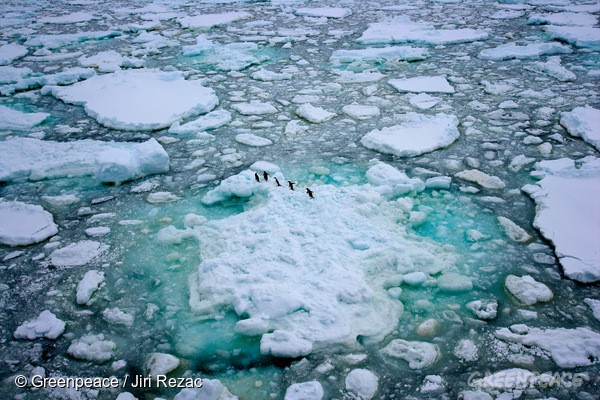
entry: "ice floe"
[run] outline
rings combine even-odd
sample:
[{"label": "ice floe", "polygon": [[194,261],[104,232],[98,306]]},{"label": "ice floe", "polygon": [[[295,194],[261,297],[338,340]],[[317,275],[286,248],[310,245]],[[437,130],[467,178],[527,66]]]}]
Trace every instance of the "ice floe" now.
[{"label": "ice floe", "polygon": [[232,105],[232,108],[239,112],[240,114],[245,115],[265,115],[277,113],[279,111],[270,103],[266,103],[255,101],[254,102],[240,103],[236,103]]},{"label": "ice floe", "polygon": [[55,16],[47,16],[37,19],[36,22],[44,24],[72,24],[77,23],[88,22],[96,18],[94,18],[93,14],[87,12],[81,11],[76,12],[72,12],[72,13]]},{"label": "ice floe", "polygon": [[408,341],[401,339],[394,339],[380,351],[383,356],[394,361],[398,360],[402,360],[406,361],[411,369],[424,369],[429,367],[435,363],[440,357],[440,352],[438,346],[432,343],[415,341]]},{"label": "ice floe", "polygon": [[219,101],[213,90],[204,86],[200,80],[185,80],[182,72],[167,72],[152,69],[148,70],[126,70],[104,75],[95,76],[84,81],[67,87],[52,87],[51,93],[64,102],[84,106],[86,113],[102,124],[115,129],[130,130],[155,130],[167,128],[177,121],[209,112],[217,105]]},{"label": "ice floe", "polygon": [[108,250],[109,246],[96,241],[86,240],[72,243],[53,251],[50,256],[50,260],[53,265],[59,267],[68,267],[84,265]]},{"label": "ice floe", "polygon": [[258,52],[258,45],[254,43],[243,42],[239,43],[218,44],[201,35],[197,39],[196,45],[183,46],[183,55],[190,57],[195,61],[202,65],[209,66],[214,66],[217,70],[230,71],[238,71],[267,60],[268,56],[253,55]]},{"label": "ice floe", "polygon": [[21,45],[16,43],[11,43],[9,44],[4,44],[0,46],[0,65],[9,65],[14,61],[23,57],[29,53],[27,47]]},{"label": "ice floe", "polygon": [[368,370],[359,368],[353,370],[346,376],[345,383],[345,387],[347,391],[355,396],[359,399],[368,400],[372,399],[375,395],[378,389],[379,379],[374,373]]},{"label": "ice floe", "polygon": [[213,27],[228,24],[237,21],[251,18],[253,16],[246,12],[224,12],[226,13],[205,14],[186,16],[178,18],[177,21],[183,28],[207,30]]},{"label": "ice floe", "polygon": [[296,383],[289,386],[286,391],[285,395],[284,400],[321,400],[324,394],[322,386],[318,381],[310,381],[308,382]]},{"label": "ice floe", "polygon": [[121,36],[123,34],[119,31],[110,30],[106,31],[95,31],[64,34],[49,34],[35,35],[30,37],[25,41],[24,45],[28,47],[43,47],[52,50],[58,49],[62,47],[92,40],[99,40]]},{"label": "ice floe", "polygon": [[600,151],[600,110],[589,106],[577,107],[569,112],[561,112],[560,124],[564,126],[571,135],[576,137],[580,137]]},{"label": "ice floe", "polygon": [[360,66],[383,65],[397,63],[403,61],[420,61],[426,59],[429,55],[428,49],[409,46],[392,46],[379,48],[374,47],[352,50],[335,50],[328,60],[334,65],[343,65],[348,64],[353,67]]},{"label": "ice floe", "polygon": [[19,326],[14,333],[14,337],[17,339],[26,339],[33,340],[39,338],[45,338],[53,340],[57,339],[58,337],[62,335],[65,329],[65,323],[56,317],[52,312],[46,310],[41,312],[38,317],[30,321],[28,321]]},{"label": "ice floe", "polygon": [[193,134],[205,131],[216,129],[229,123],[232,119],[231,113],[227,110],[219,109],[210,112],[196,119],[183,124],[176,122],[169,128],[168,132],[174,134]]},{"label": "ice floe", "polygon": [[399,79],[391,79],[387,82],[393,87],[400,92],[432,93],[454,93],[454,89],[443,76],[423,76],[419,77]]},{"label": "ice floe", "polygon": [[79,64],[83,67],[92,67],[97,68],[99,72],[114,72],[121,69],[122,67],[129,68],[139,68],[144,66],[145,61],[141,59],[133,57],[125,57],[113,50],[109,50],[87,57],[83,56],[78,59]]},{"label": "ice floe", "polygon": [[296,109],[296,114],[302,118],[312,123],[322,123],[331,119],[335,117],[337,114],[328,111],[323,108],[314,106],[310,103],[305,103]]},{"label": "ice floe", "polygon": [[558,39],[565,42],[570,43],[578,47],[596,50],[600,50],[600,28],[593,27],[567,26],[556,26],[550,25],[543,28],[550,39]]},{"label": "ice floe", "polygon": [[58,227],[54,222],[52,214],[45,210],[41,206],[15,201],[4,201],[0,203],[0,243],[9,246],[23,246],[41,242],[58,233]]},{"label": "ice floe", "polygon": [[553,299],[553,292],[544,284],[535,280],[532,276],[527,275],[520,277],[513,275],[508,275],[505,280],[505,287],[518,301],[520,303],[528,306],[533,305],[539,302],[547,302]]},{"label": "ice floe", "polygon": [[170,354],[162,353],[155,352],[148,355],[146,358],[144,365],[144,369],[147,375],[153,377],[160,375],[166,375],[176,369],[180,364],[180,360],[176,357]]},{"label": "ice floe", "polygon": [[458,120],[454,115],[444,114],[442,113],[431,116],[410,112],[403,116],[403,120],[401,124],[384,128],[380,130],[376,129],[368,133],[361,139],[361,143],[367,148],[384,153],[397,155],[403,157],[413,157],[448,146],[458,139],[460,134],[457,128],[458,124]]},{"label": "ice floe", "polygon": [[482,50],[477,57],[483,59],[497,61],[515,59],[536,59],[543,55],[567,54],[573,51],[567,46],[558,43],[536,42],[520,45],[514,42],[512,42],[495,47]]},{"label": "ice floe", "polygon": [[315,7],[313,8],[300,8],[296,9],[295,14],[302,16],[317,17],[336,18],[343,18],[348,16],[352,14],[352,10],[348,8],[332,7]]},{"label": "ice floe", "polygon": [[110,360],[113,356],[116,345],[113,341],[105,340],[104,334],[93,335],[95,334],[86,334],[80,338],[72,341],[67,351],[69,355],[75,358],[88,361],[103,362]]},{"label": "ice floe", "polygon": [[78,283],[76,293],[76,298],[77,304],[84,305],[88,305],[93,295],[100,287],[104,283],[105,279],[104,273],[96,270],[91,270],[86,272],[80,282]]}]

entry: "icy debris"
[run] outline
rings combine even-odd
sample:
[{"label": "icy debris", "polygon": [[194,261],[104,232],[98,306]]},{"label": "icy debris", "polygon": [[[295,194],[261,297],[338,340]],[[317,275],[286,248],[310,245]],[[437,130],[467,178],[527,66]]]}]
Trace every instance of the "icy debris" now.
[{"label": "icy debris", "polygon": [[18,111],[6,106],[0,105],[0,130],[28,131],[45,121],[51,115],[48,113],[43,113],[39,112],[29,113]]},{"label": "icy debris", "polygon": [[26,339],[33,340],[39,338],[47,338],[53,340],[57,339],[58,337],[62,335],[65,329],[65,323],[56,317],[52,312],[46,310],[41,312],[37,318],[26,322],[19,326],[14,333],[14,337],[17,339]]},{"label": "icy debris", "polygon": [[549,57],[546,62],[534,62],[524,68],[531,71],[545,74],[563,82],[572,81],[576,80],[577,76],[572,72],[567,69],[561,65],[560,61],[560,57],[556,56],[557,57]]},{"label": "icy debris", "polygon": [[591,365],[597,363],[600,359],[600,334],[593,331],[587,328],[580,327],[575,329],[557,328],[550,329],[532,328],[528,328],[524,331],[514,332],[508,328],[500,328],[494,334],[497,338],[502,340],[521,344],[528,347],[537,346],[550,356],[555,363],[562,368],[572,368]]},{"label": "icy debris", "polygon": [[96,270],[87,271],[77,286],[76,297],[77,304],[84,305],[88,305],[93,295],[100,287],[104,283],[105,279],[104,273]]},{"label": "icy debris", "polygon": [[126,313],[119,309],[120,308],[115,307],[110,309],[108,308],[103,311],[103,316],[104,320],[111,324],[117,325],[132,326],[134,319],[133,315]]},{"label": "icy debris", "polygon": [[560,124],[564,126],[571,135],[576,137],[580,137],[585,141],[593,146],[600,152],[600,110],[589,106],[577,107],[569,112],[561,112]]},{"label": "icy debris", "polygon": [[402,124],[384,128],[380,130],[376,129],[368,133],[361,139],[361,143],[367,148],[384,153],[405,157],[413,157],[448,146],[459,138],[458,123],[458,118],[453,115],[440,113],[432,116],[410,112],[403,116]]},{"label": "icy debris", "polygon": [[433,24],[426,23],[412,22],[409,17],[404,16],[391,19],[387,21],[369,24],[369,28],[363,32],[362,36],[356,41],[363,44],[389,44],[413,42],[433,45],[437,45],[470,42],[485,39],[489,36],[487,31],[468,28],[454,29],[435,29]]},{"label": "icy debris", "polygon": [[512,240],[516,242],[523,243],[529,242],[533,238],[526,231],[511,220],[505,217],[499,216],[498,215],[497,219],[500,225],[504,230],[508,237]]},{"label": "icy debris", "polygon": [[505,282],[505,287],[519,302],[525,305],[533,305],[539,302],[546,302],[553,299],[553,292],[544,284],[535,280],[532,276],[527,275],[520,277],[513,275],[507,275]]},{"label": "icy debris", "polygon": [[101,152],[96,156],[94,168],[94,176],[98,181],[103,182],[119,183],[139,178],[148,175],[169,172],[170,159],[164,148],[153,138],[145,142],[133,145],[129,149],[116,147],[111,149],[107,149]]},{"label": "icy debris", "polygon": [[424,321],[418,325],[416,331],[419,336],[424,337],[429,337],[436,336],[440,329],[440,323],[437,319],[429,318]]},{"label": "icy debris", "polygon": [[357,399],[364,400],[369,400],[373,398],[378,389],[379,379],[373,372],[365,369],[354,369],[346,376],[345,383],[345,387],[348,392],[354,395]]},{"label": "icy debris", "polygon": [[440,290],[444,292],[460,292],[472,290],[473,286],[471,279],[469,277],[455,273],[449,272],[441,275],[437,280],[437,285]]},{"label": "icy debris", "polygon": [[588,298],[587,297],[584,301],[591,309],[595,318],[600,321],[600,300]]},{"label": "icy debris", "polygon": [[277,113],[279,111],[270,103],[251,102],[247,103],[234,103],[231,107],[243,115],[265,115]]},{"label": "icy debris", "polygon": [[60,267],[80,266],[86,264],[107,250],[108,250],[109,246],[95,241],[86,240],[73,243],[56,250],[51,253],[50,258],[52,265]]},{"label": "icy debris", "polygon": [[296,383],[289,386],[286,391],[285,395],[284,400],[322,400],[324,393],[321,384],[317,381],[310,381],[308,382]]},{"label": "icy debris", "polygon": [[217,105],[219,101],[213,90],[204,86],[200,80],[185,80],[182,72],[165,72],[154,69],[125,70],[103,75],[98,75],[68,87],[52,87],[51,92],[54,96],[67,103],[84,106],[86,113],[103,125],[116,129],[127,130],[155,130],[167,128],[177,121],[209,112]]},{"label": "icy debris", "polygon": [[152,204],[159,204],[173,202],[180,200],[180,197],[177,196],[169,192],[164,191],[166,192],[157,192],[151,193],[146,197],[146,201]]},{"label": "icy debris", "polygon": [[150,353],[146,358],[144,365],[144,370],[147,375],[151,377],[155,377],[158,375],[166,375],[176,369],[180,365],[180,360],[176,357],[172,355],[164,353]]},{"label": "icy debris", "polygon": [[352,105],[347,105],[342,108],[342,112],[353,118],[363,120],[372,118],[380,115],[380,110],[378,107],[365,105],[351,104]]},{"label": "icy debris", "polygon": [[14,61],[19,59],[27,55],[28,51],[27,47],[20,45],[16,43],[12,43],[8,44],[4,44],[0,46],[0,65],[11,65]]},{"label": "icy debris", "polygon": [[390,85],[400,92],[432,93],[454,93],[455,91],[444,76],[421,76],[417,77],[400,79],[391,79],[388,81]]},{"label": "icy debris", "polygon": [[413,62],[411,61],[420,61],[426,59],[429,55],[428,49],[409,46],[392,46],[380,48],[372,47],[362,49],[348,50],[337,50],[333,52],[329,59],[334,66],[346,64],[357,65],[372,65],[376,66],[381,65],[398,63],[401,61]]},{"label": "icy debris", "polygon": [[86,334],[80,338],[72,341],[67,351],[69,355],[75,358],[88,361],[103,362],[110,360],[113,356],[113,352],[116,348],[116,344],[112,341],[106,340],[103,334],[93,335],[95,334]]},{"label": "icy debris", "polygon": [[464,361],[471,362],[475,361],[479,359],[479,353],[478,349],[476,345],[472,340],[468,339],[461,339],[454,348],[453,353],[456,357]]},{"label": "icy debris", "polygon": [[121,36],[122,32],[111,30],[101,31],[81,32],[65,34],[45,34],[32,36],[27,39],[24,45],[28,47],[43,47],[50,50],[54,50],[66,46],[88,41],[93,40],[99,40]]},{"label": "icy debris", "polygon": [[598,215],[598,204],[597,200],[600,196],[600,159],[589,157],[582,160],[581,168],[576,168],[573,160],[565,158],[556,160],[538,162],[533,174],[542,179],[535,185],[528,185],[523,188],[536,203],[536,215],[533,224],[545,238],[554,244],[556,254],[567,277],[582,282],[588,283],[600,280],[600,246],[598,242],[600,235],[600,218],[592,217]]},{"label": "icy debris", "polygon": [[328,111],[320,107],[316,107],[309,103],[305,103],[296,109],[296,114],[302,118],[312,123],[321,123],[329,120],[336,116],[337,114]]},{"label": "icy debris", "polygon": [[352,14],[352,10],[348,8],[330,7],[316,7],[314,8],[300,8],[296,9],[295,13],[301,16],[318,17],[335,18],[337,19],[346,17]]},{"label": "icy debris", "polygon": [[272,141],[266,138],[262,137],[253,134],[247,133],[239,134],[235,136],[235,141],[242,144],[253,147],[262,147],[272,145],[273,143]]},{"label": "icy debris", "polygon": [[290,332],[283,330],[275,330],[274,332],[263,335],[260,342],[260,350],[262,355],[271,355],[275,357],[297,358],[298,357],[307,355],[311,353],[313,349],[313,345],[310,341],[302,339]]},{"label": "icy debris", "polygon": [[122,67],[129,68],[139,68],[144,66],[145,61],[141,59],[132,57],[125,57],[113,50],[109,50],[87,57],[83,56],[78,59],[79,64],[83,67],[90,67],[97,68],[99,72],[105,73],[110,72],[114,72],[121,69]]},{"label": "icy debris", "polygon": [[547,26],[543,28],[550,39],[556,39],[575,45],[576,47],[587,48],[594,50],[600,50],[600,28],[575,26]]},{"label": "icy debris", "polygon": [[490,300],[475,300],[470,302],[466,304],[466,308],[473,312],[479,319],[484,320],[488,320],[495,319],[497,315],[498,303],[494,298]]},{"label": "icy debris", "polygon": [[569,47],[558,43],[537,42],[529,43],[525,45],[519,45],[513,41],[509,43],[492,48],[485,49],[480,52],[478,56],[481,59],[497,61],[515,59],[536,59],[543,55],[566,54],[573,52]]},{"label": "icy debris", "polygon": [[4,201],[0,203],[0,243],[9,246],[23,246],[41,242],[58,233],[58,227],[54,222],[52,214],[40,206],[16,201]]},{"label": "icy debris", "polygon": [[471,182],[476,183],[481,186],[488,189],[502,189],[506,187],[506,185],[499,177],[495,176],[491,176],[481,171],[474,169],[469,170],[464,170],[459,172],[455,174],[455,177]]},{"label": "icy debris", "polygon": [[439,103],[441,99],[437,97],[432,96],[426,93],[421,93],[414,95],[409,99],[409,103],[414,106],[422,110],[430,109]]},{"label": "icy debris", "polygon": [[382,355],[395,359],[401,359],[406,361],[411,369],[425,369],[432,365],[436,362],[440,355],[437,345],[428,342],[408,341],[401,339],[394,339],[380,351]]},{"label": "icy debris", "polygon": [[193,134],[205,131],[216,129],[229,123],[232,119],[231,112],[221,109],[212,111],[192,121],[182,124],[176,121],[169,129],[168,132],[174,134]]},{"label": "icy debris", "polygon": [[445,381],[441,376],[437,375],[426,375],[421,386],[419,389],[420,392],[426,394],[430,393],[441,392],[445,387]]},{"label": "icy debris", "polygon": [[204,14],[190,16],[186,16],[178,18],[177,21],[183,28],[207,30],[213,27],[228,24],[237,21],[251,18],[253,16],[246,12],[224,12],[226,13]]}]

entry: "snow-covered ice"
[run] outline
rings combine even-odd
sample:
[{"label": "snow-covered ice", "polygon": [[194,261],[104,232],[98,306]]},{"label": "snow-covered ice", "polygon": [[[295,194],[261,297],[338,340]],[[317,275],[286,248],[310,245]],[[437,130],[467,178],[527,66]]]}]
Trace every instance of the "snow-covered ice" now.
[{"label": "snow-covered ice", "polygon": [[527,275],[520,277],[513,275],[507,275],[505,282],[506,289],[521,303],[528,306],[533,305],[539,302],[546,302],[553,299],[553,292],[544,284],[535,280],[532,276]]},{"label": "snow-covered ice", "polygon": [[391,79],[387,82],[393,87],[400,92],[432,93],[454,93],[455,91],[453,87],[448,82],[444,76],[422,76],[421,77],[417,77],[401,79]]},{"label": "snow-covered ice", "polygon": [[408,341],[401,339],[394,339],[380,351],[382,355],[393,360],[402,360],[406,361],[411,369],[424,369],[430,367],[437,361],[440,356],[439,349],[437,345],[428,342]]},{"label": "snow-covered ice", "polygon": [[78,283],[76,293],[76,300],[78,304],[83,305],[88,305],[93,295],[105,281],[105,277],[103,272],[95,270],[91,270],[86,272],[80,282]]},{"label": "snow-covered ice", "polygon": [[101,363],[109,360],[113,357],[116,344],[112,341],[106,340],[104,334],[86,334],[80,338],[72,341],[67,351],[68,354],[75,358],[83,360],[97,362]]},{"label": "snow-covered ice", "polygon": [[52,214],[39,205],[29,204],[17,201],[5,201],[0,203],[0,243],[9,246],[23,246],[41,242],[58,233],[58,227],[54,222]]},{"label": "snow-covered ice", "polygon": [[509,43],[492,48],[488,48],[483,50],[479,53],[478,57],[482,59],[489,60],[498,61],[514,59],[537,59],[541,56],[545,55],[564,54],[572,53],[572,51],[569,47],[558,43],[536,42],[520,45],[514,42]]},{"label": "snow-covered ice", "polygon": [[186,16],[177,19],[177,21],[183,28],[207,30],[213,27],[228,24],[237,21],[251,18],[252,14],[245,12],[224,12],[226,13],[202,14],[198,15]]},{"label": "snow-covered ice", "polygon": [[300,8],[296,9],[295,14],[302,16],[317,17],[336,18],[343,18],[348,16],[352,14],[352,10],[348,8],[334,7],[314,7],[312,8]]},{"label": "snow-covered ice", "polygon": [[108,245],[102,244],[100,242],[88,240],[84,240],[79,242],[73,243],[55,250],[51,253],[50,258],[52,265],[59,267],[68,267],[85,265],[86,264],[103,253],[108,249]]},{"label": "snow-covered ice", "polygon": [[4,130],[27,131],[40,124],[46,120],[51,115],[48,113],[35,112],[33,113],[27,113],[15,110],[9,107],[0,105],[0,130]]},{"label": "snow-covered ice", "polygon": [[561,113],[560,124],[564,126],[571,135],[576,137],[580,137],[600,151],[600,110],[589,106],[584,107],[576,107],[571,111]]},{"label": "snow-covered ice", "polygon": [[324,394],[322,386],[318,381],[307,381],[309,382],[296,383],[289,386],[286,391],[285,395],[284,400],[320,400],[323,398]]},{"label": "snow-covered ice", "polygon": [[377,376],[367,369],[355,369],[349,372],[345,380],[345,387],[348,392],[360,399],[369,400],[374,397],[378,389],[378,384],[379,380]]},{"label": "snow-covered ice", "polygon": [[4,44],[0,46],[0,65],[9,65],[14,61],[23,57],[28,54],[28,48],[17,43],[11,43],[9,44]]},{"label": "snow-covered ice", "polygon": [[312,123],[322,123],[327,121],[335,117],[336,115],[335,113],[328,111],[321,107],[314,106],[310,103],[305,103],[296,109],[296,114],[300,117]]},{"label": "snow-covered ice", "polygon": [[215,129],[228,124],[232,119],[231,113],[229,111],[222,109],[218,109],[210,112],[196,119],[183,124],[176,122],[169,128],[168,132],[174,134],[192,134]]},{"label": "snow-covered ice", "polygon": [[14,337],[17,339],[26,339],[33,340],[39,338],[45,338],[55,340],[62,335],[65,329],[65,323],[48,310],[45,310],[40,313],[38,317],[30,321],[28,321],[19,326],[14,333]]}]

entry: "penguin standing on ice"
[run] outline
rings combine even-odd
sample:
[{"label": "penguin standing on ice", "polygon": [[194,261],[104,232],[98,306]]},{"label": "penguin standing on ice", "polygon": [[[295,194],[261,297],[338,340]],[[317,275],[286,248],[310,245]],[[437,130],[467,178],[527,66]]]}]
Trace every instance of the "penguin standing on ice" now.
[{"label": "penguin standing on ice", "polygon": [[256,172],[254,175],[256,182],[260,182],[260,179],[258,174]]},{"label": "penguin standing on ice", "polygon": [[289,188],[293,191],[294,189],[294,183],[290,181],[287,181],[288,183]]},{"label": "penguin standing on ice", "polygon": [[269,174],[265,171],[263,171],[263,177],[265,181],[268,181]]},{"label": "penguin standing on ice", "polygon": [[281,186],[281,185],[277,177],[274,177],[276,184],[278,187]]},{"label": "penguin standing on ice", "polygon": [[310,199],[314,199],[313,194],[313,192],[308,188],[306,188],[306,192],[308,195]]}]

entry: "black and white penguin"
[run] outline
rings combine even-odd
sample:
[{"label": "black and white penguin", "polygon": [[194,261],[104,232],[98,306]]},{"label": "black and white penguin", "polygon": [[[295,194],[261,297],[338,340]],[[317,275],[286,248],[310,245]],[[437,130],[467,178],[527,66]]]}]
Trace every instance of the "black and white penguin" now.
[{"label": "black and white penguin", "polygon": [[268,181],[269,174],[265,171],[263,171],[263,177],[265,181]]},{"label": "black and white penguin", "polygon": [[294,190],[294,183],[290,181],[287,181],[288,183],[289,188],[292,190]]},{"label": "black and white penguin", "polygon": [[256,182],[260,182],[260,179],[258,174],[256,172],[254,175]]},{"label": "black and white penguin", "polygon": [[278,187],[281,186],[281,185],[277,177],[274,177],[276,184]]},{"label": "black and white penguin", "polygon": [[313,195],[313,191],[312,191],[308,188],[306,188],[306,191],[310,199],[314,199]]}]

